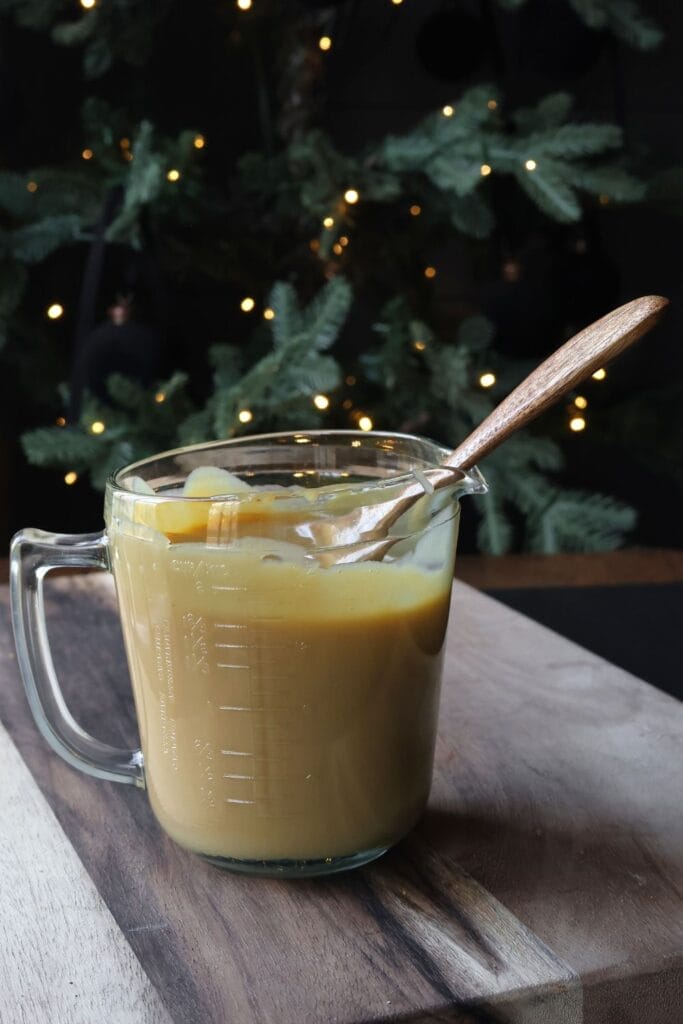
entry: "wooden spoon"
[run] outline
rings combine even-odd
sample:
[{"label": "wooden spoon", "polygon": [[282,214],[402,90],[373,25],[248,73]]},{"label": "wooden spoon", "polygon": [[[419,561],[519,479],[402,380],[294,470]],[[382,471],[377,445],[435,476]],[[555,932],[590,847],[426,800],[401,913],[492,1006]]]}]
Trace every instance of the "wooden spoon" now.
[{"label": "wooden spoon", "polygon": [[[435,489],[456,484],[459,480],[453,471],[469,469],[511,435],[558,401],[570,390],[649,331],[658,321],[669,303],[667,299],[659,296],[644,296],[619,307],[573,336],[527,376],[445,460],[442,468],[426,471],[424,475]],[[387,536],[387,529],[425,493],[425,487],[416,479],[387,501],[361,507],[334,520],[309,524],[314,542],[329,549],[317,557],[326,565],[381,559],[399,538]]]}]

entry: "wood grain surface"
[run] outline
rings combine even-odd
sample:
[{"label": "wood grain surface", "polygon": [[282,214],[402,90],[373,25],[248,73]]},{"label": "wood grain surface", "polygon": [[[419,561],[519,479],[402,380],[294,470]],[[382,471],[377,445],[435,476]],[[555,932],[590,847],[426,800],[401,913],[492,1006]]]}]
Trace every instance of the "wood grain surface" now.
[{"label": "wood grain surface", "polygon": [[[29,714],[12,655],[5,588],[0,603],[0,715],[11,737],[0,750],[3,762],[2,814],[8,817],[0,839],[3,864],[14,863],[9,894],[3,877],[1,923],[13,949],[22,905],[33,918],[97,904],[99,939],[84,928],[80,912],[64,913],[54,951],[47,929],[35,926],[16,957],[3,954],[2,970],[10,979],[0,990],[2,1023],[123,1020],[183,1024],[368,1024],[381,1021],[512,1024],[681,1024],[683,966],[681,759],[683,712],[676,701],[469,588],[456,584],[446,663],[435,779],[429,809],[416,829],[390,854],[363,869],[324,880],[294,881],[252,879],[224,874],[174,845],[156,825],[143,792],[89,778],[65,766],[43,743]],[[57,579],[46,585],[50,632],[68,703],[86,729],[116,744],[134,744],[137,734],[110,581],[101,575]],[[81,969],[79,984],[97,1015],[60,1017],[49,1003],[49,976],[62,984],[75,958],[86,964],[84,947],[100,958],[99,969]],[[112,1017],[114,983],[146,1009]],[[46,994],[35,999],[29,1016],[20,1016],[26,991]],[[62,885],[37,886],[31,879],[57,876]]]}]

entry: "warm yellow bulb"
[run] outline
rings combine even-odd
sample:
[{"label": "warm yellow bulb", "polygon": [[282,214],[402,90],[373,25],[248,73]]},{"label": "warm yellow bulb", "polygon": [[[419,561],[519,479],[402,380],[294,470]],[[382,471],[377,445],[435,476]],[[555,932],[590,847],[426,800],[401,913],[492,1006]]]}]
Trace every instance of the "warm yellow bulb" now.
[{"label": "warm yellow bulb", "polygon": [[601,381],[605,379],[607,375],[605,368],[601,368],[592,373],[592,378],[597,381]]},{"label": "warm yellow bulb", "polygon": [[442,112],[443,116],[448,117],[452,117],[455,111],[453,105],[447,104],[442,108]]},{"label": "warm yellow bulb", "polygon": [[248,409],[242,409],[238,414],[238,419],[241,423],[245,424],[251,422],[253,418],[252,412]]},{"label": "warm yellow bulb", "polygon": [[433,266],[427,266],[424,270],[424,276],[429,279],[433,279],[436,276],[437,272],[436,268]]},{"label": "warm yellow bulb", "polygon": [[582,416],[575,416],[570,419],[569,423],[569,427],[571,431],[575,432],[579,432],[585,429],[586,425],[586,419]]},{"label": "warm yellow bulb", "polygon": [[355,386],[357,382],[357,378],[354,375],[350,374],[345,377],[345,383],[350,387]]},{"label": "warm yellow bulb", "polygon": [[347,246],[349,242],[349,238],[347,236],[343,235],[339,237],[339,243],[342,247],[346,247]]},{"label": "warm yellow bulb", "polygon": [[126,150],[130,149],[131,143],[129,138],[124,137],[120,139],[119,144],[121,149]]},{"label": "warm yellow bulb", "polygon": [[29,181],[26,186],[27,190],[31,193],[35,193],[38,189],[38,184],[34,181]]},{"label": "warm yellow bulb", "polygon": [[419,216],[422,212],[420,204],[413,204],[409,209],[410,214],[415,217]]},{"label": "warm yellow bulb", "polygon": [[65,484],[70,486],[76,483],[78,476],[75,471],[70,471],[65,474],[64,479]]},{"label": "warm yellow bulb", "polygon": [[268,307],[263,310],[263,315],[264,319],[269,320],[273,320],[275,317],[275,312],[272,308]]},{"label": "warm yellow bulb", "polygon": [[62,317],[64,310],[63,306],[59,303],[53,303],[47,308],[46,313],[47,317],[52,320],[56,320]]},{"label": "warm yellow bulb", "polygon": [[246,296],[240,303],[240,307],[242,311],[247,313],[252,311],[255,307],[255,301],[252,297]]},{"label": "warm yellow bulb", "polygon": [[330,399],[326,395],[322,394],[318,394],[313,397],[313,403],[317,409],[321,410],[325,410],[329,407],[330,403]]},{"label": "warm yellow bulb", "polygon": [[90,148],[86,148],[82,150],[81,156],[85,161],[89,160],[93,158],[93,152]]},{"label": "warm yellow bulb", "polygon": [[205,138],[202,134],[197,134],[193,140],[193,144],[196,149],[203,149],[206,143]]},{"label": "warm yellow bulb", "polygon": [[601,194],[599,197],[599,203],[602,205],[608,205],[610,201],[610,199],[609,195],[605,194]]},{"label": "warm yellow bulb", "polygon": [[106,427],[103,421],[96,420],[91,424],[90,429],[91,433],[97,435],[101,434],[105,431]]},{"label": "warm yellow bulb", "polygon": [[496,382],[496,377],[494,373],[490,372],[486,372],[481,374],[479,378],[479,383],[481,387],[486,388],[492,387]]},{"label": "warm yellow bulb", "polygon": [[84,9],[88,10],[93,9],[96,5],[96,0],[80,0],[80,4]]},{"label": "warm yellow bulb", "polygon": [[167,180],[170,182],[175,182],[179,180],[181,176],[180,172],[176,169],[170,169],[167,173]]},{"label": "warm yellow bulb", "polygon": [[343,251],[343,246],[339,243],[335,243],[333,246],[333,251],[335,255],[341,255]]},{"label": "warm yellow bulb", "polygon": [[426,343],[422,340],[413,340],[413,346],[414,350],[420,352],[425,351],[426,347],[427,347]]},{"label": "warm yellow bulb", "polygon": [[371,431],[373,428],[373,421],[368,415],[364,415],[359,418],[358,423],[359,428],[363,431]]},{"label": "warm yellow bulb", "polygon": [[403,0],[391,0],[392,4],[396,6],[398,6],[402,4]]},{"label": "warm yellow bulb", "polygon": [[574,402],[575,407],[582,410],[587,408],[588,404],[588,400],[583,396],[579,395],[575,397]]},{"label": "warm yellow bulb", "polygon": [[249,10],[252,6],[252,0],[236,0],[236,5],[239,10],[244,11]]},{"label": "warm yellow bulb", "polygon": [[166,399],[166,395],[163,391],[159,391],[154,395],[155,402],[159,403],[159,404],[163,403]]},{"label": "warm yellow bulb", "polygon": [[65,427],[67,422],[64,416],[60,416],[56,418],[55,422],[58,427]]},{"label": "warm yellow bulb", "polygon": [[328,216],[323,219],[323,226],[327,229],[331,229],[334,225],[334,217]]},{"label": "warm yellow bulb", "polygon": [[532,172],[537,168],[537,162],[533,159],[526,160],[524,165],[526,170]]},{"label": "warm yellow bulb", "polygon": [[319,48],[323,51],[330,51],[332,44],[332,40],[328,35],[323,35],[318,42]]},{"label": "warm yellow bulb", "polygon": [[482,164],[480,168],[480,174],[485,177],[490,175],[492,172],[492,167],[487,164]]},{"label": "warm yellow bulb", "polygon": [[352,205],[358,202],[359,198],[360,198],[359,193],[356,189],[351,188],[347,190],[344,194],[344,198],[347,203]]},{"label": "warm yellow bulb", "polygon": [[488,109],[493,111],[493,110],[497,109],[498,104],[496,100],[492,98],[487,101],[487,105]]}]

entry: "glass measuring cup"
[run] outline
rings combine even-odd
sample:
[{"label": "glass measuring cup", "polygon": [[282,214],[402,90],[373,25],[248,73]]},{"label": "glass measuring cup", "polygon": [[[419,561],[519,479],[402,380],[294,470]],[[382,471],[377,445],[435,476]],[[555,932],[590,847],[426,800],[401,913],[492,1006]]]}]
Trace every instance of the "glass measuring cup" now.
[{"label": "glass measuring cup", "polygon": [[[448,449],[410,435],[312,431],[266,435],[188,447],[152,457],[118,471],[106,485],[104,533],[71,536],[26,529],[13,538],[11,580],[13,622],[20,667],[32,711],[44,739],[70,764],[95,777],[146,787],[156,819],[176,842],[222,867],[253,874],[300,876],[337,872],[378,857],[412,827],[426,805],[431,780],[444,638],[447,622],[461,495],[486,490],[479,472],[454,470],[452,486],[425,495],[390,528],[396,541],[380,561],[336,562],[334,521],[351,509],[386,500],[444,459]],[[113,571],[141,738],[141,750],[117,750],[84,733],[64,704],[48,647],[41,582],[49,569],[66,566],[97,566]],[[182,488],[193,469],[216,466],[236,476],[239,491],[211,498],[182,496]],[[330,523],[328,544],[320,547],[320,522]],[[344,537],[347,551],[356,538]]]}]

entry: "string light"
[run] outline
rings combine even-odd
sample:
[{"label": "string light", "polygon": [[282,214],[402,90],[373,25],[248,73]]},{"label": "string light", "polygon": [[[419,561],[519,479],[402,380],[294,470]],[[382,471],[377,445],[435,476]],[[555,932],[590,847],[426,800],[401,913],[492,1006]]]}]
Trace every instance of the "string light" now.
[{"label": "string light", "polygon": [[320,49],[325,52],[330,50],[332,46],[332,41],[331,37],[325,35],[319,38],[318,44]]},{"label": "string light", "polygon": [[442,108],[442,112],[443,116],[448,117],[452,117],[455,112],[455,108],[452,105],[448,104]]},{"label": "string light", "polygon": [[134,158],[134,156],[131,150],[124,150],[122,154],[123,158],[128,162],[132,162]]},{"label": "string light", "polygon": [[240,303],[240,307],[243,312],[247,313],[252,311],[255,307],[255,301],[252,297],[246,296]]},{"label": "string light", "polygon": [[416,217],[420,215],[422,211],[420,204],[414,204],[410,206],[409,211],[411,216]]},{"label": "string light", "polygon": [[333,248],[333,252],[337,255],[341,255],[343,251],[343,246],[339,243],[335,243],[332,248]]},{"label": "string light", "polygon": [[605,368],[600,368],[592,374],[592,379],[597,381],[601,381],[605,379],[607,375]]},{"label": "string light", "polygon": [[488,109],[492,111],[497,109],[498,105],[498,102],[494,99],[492,98],[487,101],[487,105]]},{"label": "string light", "polygon": [[487,164],[482,164],[480,168],[480,174],[485,177],[490,175],[492,172],[492,167]]},{"label": "string light", "polygon": [[347,203],[352,205],[357,203],[360,197],[359,193],[356,189],[350,188],[344,194],[344,198]]},{"label": "string light", "polygon": [[339,237],[339,243],[342,247],[346,247],[347,246],[349,242],[349,238],[347,236],[343,235]]},{"label": "string light", "polygon": [[53,303],[47,308],[46,312],[46,316],[51,320],[56,320],[62,317],[64,310],[63,306],[59,303]]},{"label": "string light", "polygon": [[64,483],[69,486],[75,484],[78,478],[78,474],[74,471],[70,471],[65,474],[64,479]]},{"label": "string light", "polygon": [[537,167],[537,162],[533,159],[526,160],[524,165],[526,170],[530,172],[534,171]]},{"label": "string light", "polygon": [[488,388],[493,386],[496,382],[496,377],[493,372],[487,371],[489,372],[482,373],[479,378],[479,383],[482,388]]},{"label": "string light", "polygon": [[84,9],[89,10],[93,9],[96,5],[96,0],[80,0],[80,4]]},{"label": "string light", "polygon": [[571,431],[575,432],[579,432],[585,429],[587,422],[583,416],[578,415],[571,418],[569,422],[569,427]]},{"label": "string light", "polygon": [[373,422],[371,418],[367,415],[363,415],[358,419],[358,424],[359,428],[363,431],[371,431],[373,428]]},{"label": "string light", "polygon": [[241,423],[245,424],[251,422],[253,418],[252,412],[248,409],[242,409],[238,414],[238,419]]},{"label": "string light", "polygon": [[602,205],[608,205],[610,201],[610,197],[606,194],[601,194],[599,197],[599,203]]},{"label": "string light", "polygon": [[437,271],[435,267],[430,265],[424,269],[424,276],[429,279],[433,279],[436,275]]},{"label": "string light", "polygon": [[413,347],[415,351],[421,352],[425,350],[427,346],[423,340],[414,340],[413,343]]},{"label": "string light", "polygon": [[87,161],[93,158],[93,152],[90,148],[86,148],[82,150],[81,155],[82,159]]},{"label": "string light", "polygon": [[311,251],[315,253],[319,251],[320,247],[320,243],[318,239],[312,239],[309,243],[309,247]]},{"label": "string light", "polygon": [[170,169],[167,173],[166,177],[169,182],[175,182],[179,180],[181,176],[180,172],[176,169]]},{"label": "string light", "polygon": [[263,311],[263,316],[265,320],[272,321],[275,317],[275,312],[271,307],[266,307]]},{"label": "string light", "polygon": [[582,410],[587,408],[588,404],[588,400],[584,396],[578,395],[574,398],[574,403],[575,407]]},{"label": "string light", "polygon": [[193,144],[196,149],[202,149],[205,147],[206,143],[205,137],[201,134],[197,134],[193,140]]},{"label": "string light", "polygon": [[330,403],[330,399],[326,395],[322,394],[318,394],[313,397],[313,403],[316,408],[320,410],[325,410],[329,408]]},{"label": "string light", "polygon": [[66,417],[60,416],[55,420],[56,425],[59,427],[65,427],[67,422],[65,418]]},{"label": "string light", "polygon": [[348,410],[352,408],[353,404],[353,402],[349,397],[342,402],[342,407],[344,410]]},{"label": "string light", "polygon": [[403,0],[391,0],[392,4],[396,6],[400,6],[402,4]]},{"label": "string light", "polygon": [[119,140],[119,145],[121,149],[126,150],[130,149],[131,143],[129,138],[124,137]]},{"label": "string light", "polygon": [[26,188],[31,193],[35,193],[38,189],[38,183],[32,180],[27,183]]},{"label": "string light", "polygon": [[328,216],[323,219],[323,226],[327,229],[331,229],[334,225],[334,217]]},{"label": "string light", "polygon": [[105,431],[106,427],[103,421],[96,420],[91,424],[90,429],[91,433],[96,435],[100,435]]},{"label": "string light", "polygon": [[357,378],[353,375],[347,375],[345,379],[346,385],[350,387],[354,386],[357,382]]},{"label": "string light", "polygon": [[241,11],[247,11],[251,9],[252,5],[252,0],[236,0],[236,4],[237,8]]},{"label": "string light", "polygon": [[166,394],[162,391],[157,391],[154,397],[155,402],[159,404],[163,403],[166,399]]}]

